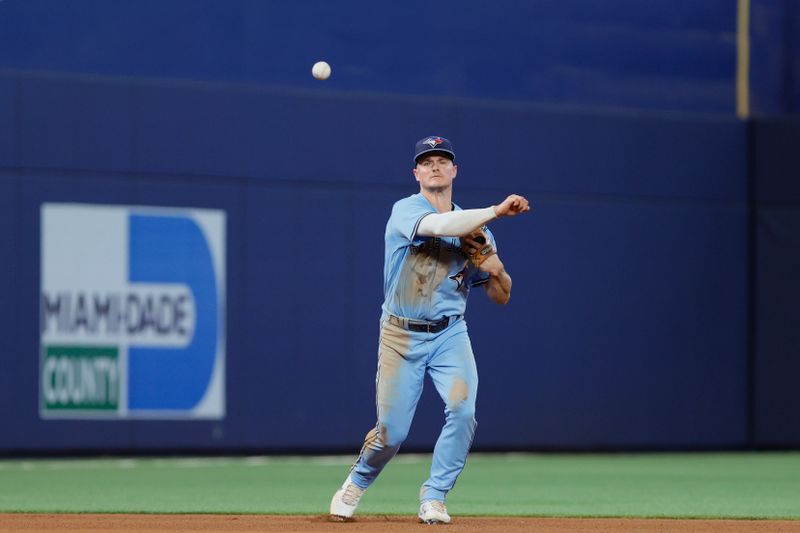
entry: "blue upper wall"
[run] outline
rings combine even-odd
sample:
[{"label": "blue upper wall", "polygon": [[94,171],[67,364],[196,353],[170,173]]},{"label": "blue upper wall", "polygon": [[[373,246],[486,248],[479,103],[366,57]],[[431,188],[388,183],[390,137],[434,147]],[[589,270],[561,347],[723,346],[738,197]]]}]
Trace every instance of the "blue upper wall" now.
[{"label": "blue upper wall", "polygon": [[412,0],[400,3],[328,2],[323,1],[265,2],[255,0],[89,1],[6,0],[0,3],[0,68],[257,83],[299,88],[320,86],[310,75],[310,67],[318,58],[330,61],[334,75],[325,85],[335,90],[515,100],[557,105],[735,113],[736,37],[736,2],[725,0],[688,1],[684,0],[603,0],[468,2],[427,2]]}]

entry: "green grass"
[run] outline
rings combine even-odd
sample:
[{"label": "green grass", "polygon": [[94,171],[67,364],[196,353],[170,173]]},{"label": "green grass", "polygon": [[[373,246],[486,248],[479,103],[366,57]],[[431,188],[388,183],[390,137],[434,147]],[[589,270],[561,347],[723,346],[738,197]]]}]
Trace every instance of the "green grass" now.
[{"label": "green grass", "polygon": [[[800,453],[700,453],[696,454],[486,455],[473,454],[447,502],[452,515],[502,515],[600,517],[781,518],[800,519]],[[258,458],[123,459],[0,461],[0,512],[208,513],[326,514],[330,498],[345,476],[354,457],[312,458]],[[416,514],[418,487],[427,476],[430,456],[400,455],[390,464],[362,500],[359,514]]]}]

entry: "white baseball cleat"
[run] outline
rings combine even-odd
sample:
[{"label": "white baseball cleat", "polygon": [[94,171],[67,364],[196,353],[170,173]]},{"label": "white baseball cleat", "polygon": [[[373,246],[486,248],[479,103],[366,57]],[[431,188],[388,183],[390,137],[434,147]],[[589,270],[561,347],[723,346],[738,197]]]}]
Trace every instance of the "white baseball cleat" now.
[{"label": "white baseball cleat", "polygon": [[421,522],[428,524],[438,524],[442,523],[447,524],[451,522],[451,519],[443,502],[438,500],[428,500],[421,503],[419,513],[419,518]]},{"label": "white baseball cleat", "polygon": [[333,519],[345,520],[352,517],[358,505],[358,504],[366,489],[362,489],[353,483],[350,474],[345,481],[339,490],[333,496],[330,506],[330,514]]}]

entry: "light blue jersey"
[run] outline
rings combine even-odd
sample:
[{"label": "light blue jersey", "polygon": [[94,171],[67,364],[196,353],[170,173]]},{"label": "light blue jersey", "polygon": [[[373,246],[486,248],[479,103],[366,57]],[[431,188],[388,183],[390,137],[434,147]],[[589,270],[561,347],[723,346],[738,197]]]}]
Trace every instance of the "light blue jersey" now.
[{"label": "light blue jersey", "polygon": [[[417,320],[435,321],[445,316],[464,315],[469,289],[487,282],[490,276],[471,264],[461,250],[460,238],[454,237],[424,237],[416,234],[422,218],[437,211],[420,192],[395,202],[385,230],[385,246],[383,319],[390,315]],[[488,229],[483,227],[491,243],[496,247],[494,237]],[[454,204],[453,210],[462,209]]]}]

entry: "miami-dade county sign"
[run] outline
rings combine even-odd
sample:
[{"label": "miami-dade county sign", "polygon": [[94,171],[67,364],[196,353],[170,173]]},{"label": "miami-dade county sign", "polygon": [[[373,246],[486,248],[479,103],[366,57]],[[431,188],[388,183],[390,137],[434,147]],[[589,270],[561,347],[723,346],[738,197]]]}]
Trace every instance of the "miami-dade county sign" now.
[{"label": "miami-dade county sign", "polygon": [[41,294],[40,413],[43,418],[123,418],[220,419],[225,417],[225,212],[216,210],[46,203],[41,207]]}]

